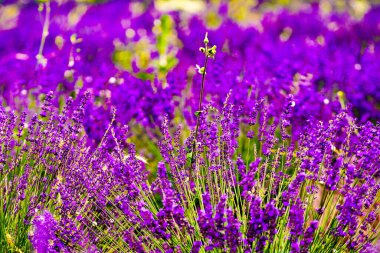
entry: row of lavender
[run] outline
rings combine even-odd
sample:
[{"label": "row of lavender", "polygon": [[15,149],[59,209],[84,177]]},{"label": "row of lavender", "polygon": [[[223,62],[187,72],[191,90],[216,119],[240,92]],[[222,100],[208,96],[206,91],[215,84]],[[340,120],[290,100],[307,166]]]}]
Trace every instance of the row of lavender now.
[{"label": "row of lavender", "polygon": [[[53,2],[48,5],[40,5],[39,11],[36,4],[16,4],[6,6],[10,11],[19,12],[18,16],[8,19],[0,33],[1,41],[1,62],[0,79],[3,104],[18,108],[25,107],[32,98],[52,90],[65,99],[91,89],[96,99],[88,109],[89,113],[85,121],[87,132],[92,139],[99,141],[107,125],[102,123],[111,119],[111,105],[115,106],[119,113],[118,121],[124,124],[133,119],[147,127],[159,126],[165,114],[173,119],[176,109],[193,123],[201,81],[194,78],[197,49],[193,42],[201,40],[206,29],[204,12],[196,16],[180,12],[163,13],[156,10],[154,4],[130,3],[126,1],[110,1],[104,4],[92,5],[76,4],[70,1],[64,4]],[[295,126],[301,125],[310,117],[327,120],[341,109],[345,100],[352,104],[352,110],[362,122],[379,119],[380,83],[379,77],[380,67],[379,22],[380,16],[378,7],[374,7],[359,21],[344,13],[324,13],[317,4],[295,13],[287,11],[266,12],[255,25],[241,26],[229,17],[228,5],[221,4],[216,8],[220,25],[209,33],[219,50],[218,59],[212,62],[208,77],[210,83],[206,88],[207,99],[220,107],[228,91],[233,90],[232,101],[249,111],[259,97],[265,97],[271,104],[270,113],[278,117],[289,92],[295,96]]]},{"label": "row of lavender", "polygon": [[0,175],[0,252],[29,252],[33,249],[39,252],[194,252],[353,252],[374,253],[380,250],[375,246],[380,235],[380,183],[378,179],[380,164],[380,128],[370,123],[358,126],[348,111],[342,111],[328,123],[312,121],[301,132],[297,146],[291,141],[287,122],[292,116],[293,97],[288,98],[279,123],[269,123],[269,106],[262,101],[256,104],[249,118],[244,117],[242,109],[226,100],[221,110],[209,105],[205,106],[199,116],[199,129],[184,141],[181,126],[172,136],[165,119],[162,128],[163,137],[159,145],[163,160],[157,165],[157,177],[150,179],[150,164],[139,157],[133,144],[127,141],[128,127],[117,132],[111,121],[98,148],[90,149],[80,131],[89,94],[85,94],[76,108],[69,99],[60,115],[51,103],[54,96],[50,93],[45,101],[40,115],[35,115],[28,121],[23,113],[19,118],[12,113],[1,112],[0,135],[1,140]]},{"label": "row of lavender", "polygon": [[[179,12],[162,15],[153,6],[114,1],[98,5],[59,4],[47,1],[39,6],[32,4],[7,6],[9,13],[21,10],[18,17],[19,25],[1,33],[11,44],[4,43],[1,58],[4,68],[2,91],[5,106],[0,111],[0,252],[157,252],[377,252],[376,244],[379,237],[380,197],[379,193],[380,143],[379,127],[367,120],[378,120],[376,84],[379,49],[378,10],[372,9],[361,22],[340,14],[321,14],[317,5],[296,14],[285,12],[264,14],[260,26],[242,28],[228,18],[228,5],[220,5],[218,11],[222,26],[209,33],[212,48],[206,35],[203,48],[193,44],[203,39],[205,28],[199,16],[189,17]],[[161,126],[161,137],[137,145],[157,144],[162,158],[158,165],[141,157],[131,142],[136,125],[129,131],[126,125],[132,118],[146,127]],[[169,123],[178,113],[196,126],[189,136],[183,126]],[[89,147],[84,130],[98,145]],[[34,115],[21,112],[24,107],[41,112]],[[69,96],[80,96],[80,100],[72,100]],[[193,67],[207,59],[204,66]],[[298,28],[300,18],[306,23]],[[13,108],[21,111],[15,115]],[[40,22],[31,22],[38,17]]]}]

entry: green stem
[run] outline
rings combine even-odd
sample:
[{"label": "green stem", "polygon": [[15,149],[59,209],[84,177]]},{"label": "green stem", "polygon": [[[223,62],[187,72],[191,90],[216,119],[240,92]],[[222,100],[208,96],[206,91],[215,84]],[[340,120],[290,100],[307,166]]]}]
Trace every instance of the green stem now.
[{"label": "green stem", "polygon": [[[208,59],[208,55],[206,54],[204,65],[204,70],[202,75],[202,79],[200,95],[199,103],[198,108],[198,112],[196,116],[197,118],[196,127],[195,131],[194,140],[192,148],[191,162],[190,165],[190,181],[194,180],[193,179],[193,169],[194,157],[196,150],[196,141],[198,136],[198,132],[200,121],[200,113],[202,109],[202,107],[204,92],[205,78],[207,65]],[[206,46],[206,53],[207,51],[207,44]]]}]

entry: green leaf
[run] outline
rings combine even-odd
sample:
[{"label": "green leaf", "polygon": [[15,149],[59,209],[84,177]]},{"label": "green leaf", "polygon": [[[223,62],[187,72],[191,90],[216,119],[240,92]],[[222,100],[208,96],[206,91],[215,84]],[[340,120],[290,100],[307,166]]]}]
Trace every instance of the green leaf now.
[{"label": "green leaf", "polygon": [[169,40],[170,34],[172,30],[172,24],[173,22],[170,16],[168,15],[163,15],[160,20],[160,27],[161,33],[158,35],[157,40],[157,49],[160,54],[166,54],[168,46],[169,46]]},{"label": "green leaf", "polygon": [[136,76],[141,79],[144,80],[153,80],[154,78],[154,74],[143,72],[138,72]]},{"label": "green leaf", "polygon": [[186,160],[189,162],[191,162],[191,160],[193,156],[193,152],[190,152],[186,154]]}]

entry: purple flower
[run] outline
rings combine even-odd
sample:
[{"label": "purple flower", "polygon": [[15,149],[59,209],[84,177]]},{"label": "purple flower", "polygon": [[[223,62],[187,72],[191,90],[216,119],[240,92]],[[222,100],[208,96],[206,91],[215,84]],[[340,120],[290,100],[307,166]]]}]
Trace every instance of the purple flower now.
[{"label": "purple flower", "polygon": [[34,248],[39,252],[60,252],[61,250],[65,251],[66,250],[63,244],[57,235],[58,233],[58,223],[53,217],[50,212],[45,210],[43,213],[35,218],[32,223],[34,227],[34,231],[31,237],[31,242]]}]

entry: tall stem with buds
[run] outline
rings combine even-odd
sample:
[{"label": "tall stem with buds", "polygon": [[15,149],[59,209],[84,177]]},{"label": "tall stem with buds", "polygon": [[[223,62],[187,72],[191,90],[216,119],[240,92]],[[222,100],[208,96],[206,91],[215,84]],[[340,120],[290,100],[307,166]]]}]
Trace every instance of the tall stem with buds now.
[{"label": "tall stem with buds", "polygon": [[215,45],[211,47],[208,46],[209,42],[208,38],[208,34],[207,33],[205,34],[204,43],[205,47],[200,47],[200,52],[202,52],[205,56],[204,66],[200,68],[197,64],[196,66],[198,71],[198,73],[202,74],[202,80],[200,93],[198,109],[195,114],[197,119],[196,124],[194,139],[191,152],[190,169],[190,180],[192,180],[193,176],[193,165],[195,156],[196,148],[196,144],[198,135],[198,131],[200,122],[200,115],[202,111],[202,107],[204,92],[207,63],[209,58],[214,58],[214,57],[216,53],[216,47]]}]

